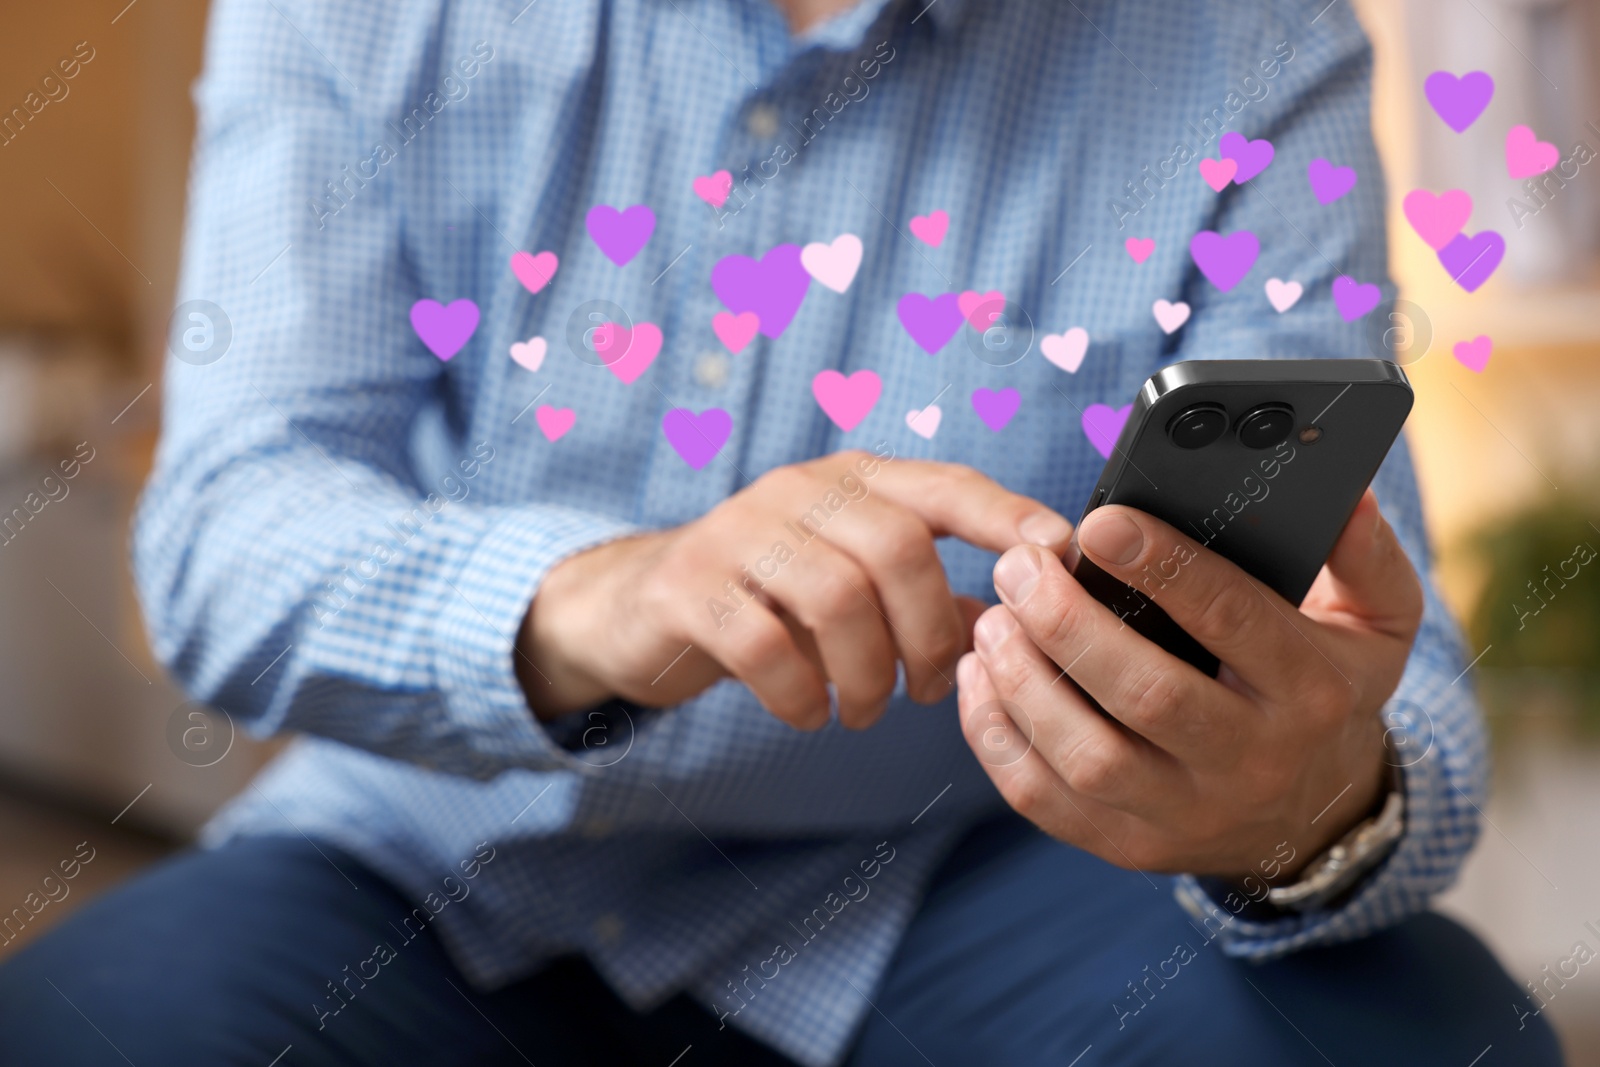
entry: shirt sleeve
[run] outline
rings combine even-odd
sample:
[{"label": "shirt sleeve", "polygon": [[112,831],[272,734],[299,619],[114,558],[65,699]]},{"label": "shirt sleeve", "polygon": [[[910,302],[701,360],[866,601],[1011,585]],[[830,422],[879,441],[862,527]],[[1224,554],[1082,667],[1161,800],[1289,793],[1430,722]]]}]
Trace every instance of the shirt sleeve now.
[{"label": "shirt sleeve", "polygon": [[[1185,292],[1193,317],[1178,336],[1177,358],[1293,358],[1386,356],[1395,331],[1430,329],[1420,310],[1397,310],[1387,270],[1384,183],[1370,130],[1371,49],[1345,4],[1327,12],[1289,42],[1297,53],[1264,105],[1241,116],[1241,132],[1274,143],[1274,163],[1243,187],[1229,185],[1205,227],[1227,235],[1246,229],[1260,238],[1261,257],[1245,281],[1226,295],[1193,270]],[[1404,775],[1405,835],[1394,851],[1340,907],[1265,922],[1239,917],[1240,905],[1211,898],[1191,876],[1178,879],[1177,897],[1231,955],[1263,959],[1313,945],[1360,937],[1428,907],[1431,898],[1451,884],[1477,837],[1479,809],[1486,789],[1487,765],[1483,723],[1469,684],[1460,633],[1430,581],[1425,527],[1409,454],[1403,439],[1393,449],[1373,483],[1379,502],[1426,585],[1425,614],[1406,672],[1382,715]],[[1357,169],[1358,181],[1352,192],[1331,204],[1319,204],[1308,184],[1307,167],[1316,157]],[[1340,275],[1380,287],[1384,303],[1354,322],[1345,322],[1331,296],[1333,283]],[[1291,310],[1279,315],[1266,301],[1262,285],[1270,277],[1301,283],[1305,293]],[[1287,24],[1300,27],[1319,4],[1284,3]],[[1201,154],[1219,155],[1214,143]]]},{"label": "shirt sleeve", "polygon": [[[179,293],[178,332],[193,326],[192,345],[167,366],[163,440],[134,525],[136,583],[157,654],[193,696],[221,708],[254,732],[306,731],[428,767],[484,778],[510,767],[554,769],[573,765],[531,714],[515,675],[512,642],[544,573],[564,557],[630,531],[627,523],[545,503],[485,507],[473,493],[473,479],[494,463],[494,440],[472,440],[445,475],[421,476],[410,448],[420,419],[461,386],[410,329],[409,308],[421,297],[450,301],[474,292],[424,292],[409,244],[398,168],[428,165],[419,147],[372,175],[386,106],[423,80],[419,71],[390,71],[376,58],[426,54],[399,37],[429,24],[418,3],[368,21],[379,36],[367,53],[318,51],[319,20],[341,17],[336,7],[228,0],[213,6],[205,74],[195,89],[200,118]],[[453,358],[468,363],[477,340]]]}]

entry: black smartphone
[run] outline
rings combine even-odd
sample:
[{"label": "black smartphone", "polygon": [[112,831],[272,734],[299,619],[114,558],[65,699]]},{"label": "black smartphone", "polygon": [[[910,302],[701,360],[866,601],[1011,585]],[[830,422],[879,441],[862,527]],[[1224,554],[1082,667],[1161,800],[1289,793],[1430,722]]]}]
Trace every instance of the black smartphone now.
[{"label": "black smartphone", "polygon": [[[1145,381],[1083,514],[1106,504],[1127,505],[1152,515],[1234,563],[1296,606],[1303,600],[1362,495],[1398,435],[1413,404],[1413,391],[1401,367],[1382,359],[1183,361],[1168,366]],[[1177,562],[1168,574],[1158,564],[1131,586],[1109,575],[1077,551],[1075,539],[1064,560],[1070,572],[1094,596],[1145,637],[1208,674],[1215,675],[1219,660],[1169,618],[1155,602],[1164,583],[1177,577]]]}]

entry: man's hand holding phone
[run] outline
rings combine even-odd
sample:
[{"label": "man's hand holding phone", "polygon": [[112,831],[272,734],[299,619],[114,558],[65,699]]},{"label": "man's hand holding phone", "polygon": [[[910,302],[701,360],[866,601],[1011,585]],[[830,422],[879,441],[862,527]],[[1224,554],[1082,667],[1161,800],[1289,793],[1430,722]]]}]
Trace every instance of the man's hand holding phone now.
[{"label": "man's hand holding phone", "polygon": [[1050,834],[1125,868],[1233,876],[1251,873],[1287,839],[1302,862],[1318,855],[1371,810],[1386,777],[1380,709],[1398,685],[1422,616],[1423,594],[1416,573],[1368,489],[1299,609],[1228,561],[1158,520],[1128,507],[1106,506],[1089,513],[1079,532],[1079,548],[1106,572],[1142,590],[1224,664],[1217,678],[1210,677],[1145,639],[1084,590],[1055,555],[1027,545],[1008,550],[994,569],[1002,604],[986,610],[975,628],[975,648],[957,666],[964,734],[1008,803]]}]

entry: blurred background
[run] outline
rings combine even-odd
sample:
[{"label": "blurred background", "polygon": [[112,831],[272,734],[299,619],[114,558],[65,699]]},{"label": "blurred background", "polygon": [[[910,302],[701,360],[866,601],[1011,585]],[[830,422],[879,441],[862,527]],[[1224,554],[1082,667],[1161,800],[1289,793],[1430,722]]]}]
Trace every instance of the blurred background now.
[{"label": "blurred background", "polygon": [[[1440,907],[1478,931],[1520,983],[1543,979],[1581,943],[1600,953],[1600,566],[1577,563],[1600,548],[1600,70],[1600,0],[1358,0],[1378,57],[1374,123],[1392,194],[1391,256],[1403,299],[1387,324],[1419,397],[1407,431],[1416,456],[1444,594],[1466,623],[1495,746],[1496,779],[1480,846]],[[226,720],[190,708],[148,654],[127,574],[127,522],[158,431],[160,372],[183,217],[184,180],[193,129],[188,87],[199,69],[204,0],[86,0],[70,5],[9,5],[0,47],[0,243],[0,840],[0,918],[11,914],[59,862],[95,850],[65,899],[49,903],[23,927],[0,928],[0,957],[27,943],[107,885],[186,842],[210,811],[246,783],[272,748],[232,735]],[[1455,286],[1400,214],[1401,197],[1417,188],[1464,188],[1476,201],[1469,232],[1494,228],[1507,238],[1507,259],[1489,284],[1470,296]],[[1567,979],[1547,1006],[1575,1065],[1600,1065],[1600,967]],[[1436,69],[1491,72],[1498,88],[1489,109],[1465,135],[1449,131],[1425,106],[1421,81]],[[1503,135],[1523,123],[1562,151],[1559,170],[1525,184],[1506,177]],[[1490,336],[1493,355],[1480,373],[1452,358],[1455,343]]]}]

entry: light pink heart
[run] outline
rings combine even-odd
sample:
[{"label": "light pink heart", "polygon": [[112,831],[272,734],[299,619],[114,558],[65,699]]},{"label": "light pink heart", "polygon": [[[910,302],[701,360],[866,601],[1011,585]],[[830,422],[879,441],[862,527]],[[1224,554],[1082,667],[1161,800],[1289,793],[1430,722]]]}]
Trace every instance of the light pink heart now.
[{"label": "light pink heart", "polygon": [[1481,373],[1486,366],[1492,353],[1492,339],[1486,335],[1480,335],[1470,341],[1457,342],[1453,348],[1454,358],[1465,367],[1476,373]]},{"label": "light pink heart", "polygon": [[1300,299],[1303,294],[1303,285],[1296,281],[1285,281],[1274,277],[1265,282],[1265,291],[1267,298],[1276,311],[1281,314],[1292,308]]},{"label": "light pink heart", "polygon": [[713,208],[719,208],[725,204],[731,192],[733,181],[731,173],[726,170],[720,170],[709,176],[698,176],[692,182],[694,194]]},{"label": "light pink heart", "polygon": [[1235,159],[1222,159],[1202,158],[1199,163],[1200,174],[1213,191],[1220,192],[1232,181],[1237,173],[1239,164]]},{"label": "light pink heart", "polygon": [[529,341],[513,343],[510,347],[510,356],[520,366],[531,372],[536,372],[540,369],[547,353],[547,343],[543,337],[533,337]]},{"label": "light pink heart", "polygon": [[1473,205],[1472,197],[1464,191],[1455,189],[1437,195],[1428,190],[1416,189],[1407,194],[1403,202],[1403,211],[1412,228],[1427,245],[1436,251],[1443,249],[1461,232],[1471,216]]},{"label": "light pink heart", "polygon": [[553,442],[559,439],[572,429],[576,419],[575,411],[570,408],[556,408],[546,404],[536,409],[536,421],[545,437]]},{"label": "light pink heart", "polygon": [[912,431],[925,439],[932,439],[936,433],[942,420],[942,409],[936,404],[930,404],[926,407],[921,409],[912,409],[907,412],[905,419],[907,425]]},{"label": "light pink heart", "polygon": [[853,234],[842,234],[830,243],[815,242],[805,245],[801,253],[801,264],[812,278],[835,292],[844,293],[852,283],[862,261],[863,247],[861,240]]},{"label": "light pink heart", "polygon": [[1040,351],[1049,362],[1068,373],[1075,373],[1084,360],[1089,343],[1089,335],[1083,327],[1073,327],[1061,334],[1052,334],[1044,336],[1040,342]]},{"label": "light pink heart", "polygon": [[1109,459],[1118,438],[1131,413],[1132,403],[1115,410],[1104,404],[1092,404],[1083,412],[1081,423],[1083,431],[1095,449],[1105,458]]},{"label": "light pink heart", "polygon": [[760,318],[753,312],[743,312],[737,315],[726,312],[719,312],[713,316],[712,327],[715,334],[733,355],[737,355],[745,349],[759,330]]},{"label": "light pink heart", "polygon": [[962,315],[974,329],[981,333],[990,329],[1004,312],[1006,303],[1004,295],[998,291],[991,291],[984,293],[968,290],[959,294],[957,303]]},{"label": "light pink heart", "polygon": [[1157,299],[1152,306],[1153,315],[1163,332],[1170,335],[1185,324],[1190,319],[1191,307],[1183,301],[1172,303],[1162,299]]},{"label": "light pink heart", "polygon": [[1155,249],[1155,239],[1130,237],[1124,242],[1126,251],[1136,264],[1142,264],[1148,259]]},{"label": "light pink heart", "polygon": [[816,374],[812,383],[812,391],[820,407],[841,430],[848,431],[856,427],[869,414],[881,395],[882,383],[879,375],[870,370],[859,370],[847,377],[838,371],[829,369]]},{"label": "light pink heart", "polygon": [[949,218],[945,210],[936,210],[926,215],[920,215],[912,218],[909,225],[912,234],[930,246],[938,248],[948,232]]},{"label": "light pink heart", "polygon": [[1560,152],[1553,143],[1539,141],[1530,127],[1522,124],[1511,128],[1506,137],[1505,150],[1507,169],[1511,178],[1519,180],[1544,173],[1555,167],[1560,161]]},{"label": "light pink heart", "polygon": [[631,329],[612,323],[604,324],[593,331],[593,348],[611,372],[626,384],[631,384],[652,364],[659,352],[662,342],[661,330],[652,323],[643,322]]},{"label": "light pink heart", "polygon": [[518,251],[513,254],[510,261],[511,270],[523,286],[531,293],[537,293],[549,283],[558,269],[559,263],[558,257],[551,251],[542,251],[536,254],[531,254],[525,251]]}]

